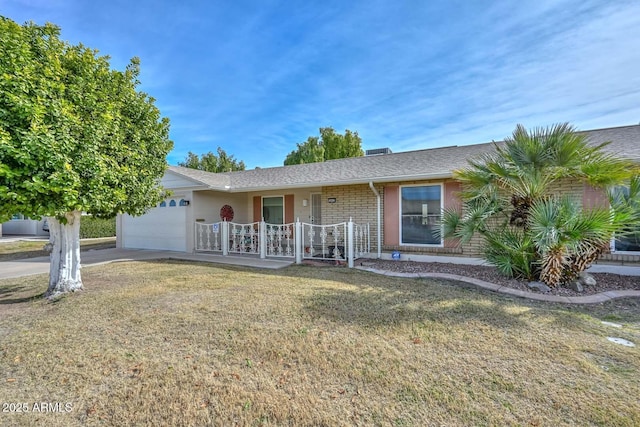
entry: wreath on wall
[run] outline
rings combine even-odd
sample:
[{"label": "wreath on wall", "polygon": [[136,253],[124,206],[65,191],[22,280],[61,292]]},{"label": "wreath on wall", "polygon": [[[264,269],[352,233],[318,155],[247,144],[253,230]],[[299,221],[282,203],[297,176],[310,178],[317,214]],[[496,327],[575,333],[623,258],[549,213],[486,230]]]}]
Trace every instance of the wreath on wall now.
[{"label": "wreath on wall", "polygon": [[220,216],[223,221],[229,221],[233,220],[234,216],[234,212],[233,208],[229,205],[224,205],[220,210]]}]

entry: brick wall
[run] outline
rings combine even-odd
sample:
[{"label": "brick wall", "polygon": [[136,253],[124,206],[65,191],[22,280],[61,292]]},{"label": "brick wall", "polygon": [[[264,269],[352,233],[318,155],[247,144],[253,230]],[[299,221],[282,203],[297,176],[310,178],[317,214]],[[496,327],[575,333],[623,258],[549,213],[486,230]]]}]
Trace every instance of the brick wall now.
[{"label": "brick wall", "polygon": [[571,200],[577,203],[582,204],[585,190],[585,185],[581,182],[574,179],[570,180],[569,179],[565,179],[554,183],[550,190],[550,191],[553,196],[561,197],[566,195],[570,196]]},{"label": "brick wall", "polygon": [[636,265],[640,264],[640,254],[624,253],[626,254],[616,253],[607,253],[602,255],[601,255],[598,261],[596,261],[596,264],[608,264],[625,265],[629,264],[632,265]]},{"label": "brick wall", "polygon": [[[340,186],[331,186],[322,188],[322,212],[323,224],[332,224],[347,221],[350,217],[358,224],[370,224],[372,251],[377,251],[377,200],[375,195],[367,184],[360,185]],[[467,244],[445,244],[445,247],[435,247],[396,245],[383,243],[382,250],[387,251],[397,250],[410,253],[451,255],[476,257],[481,255],[482,238],[476,234]],[[576,202],[589,204],[588,197],[592,197],[594,193],[586,190],[583,184],[574,180],[565,180],[556,184],[552,189],[552,194],[557,195],[569,194]],[[374,184],[381,197],[381,214],[384,221],[384,190],[386,186],[393,186],[423,184],[427,185],[440,184],[444,182],[431,180],[432,181],[411,181]],[[636,262],[640,261],[640,255],[615,255],[607,254],[600,258],[603,262]],[[450,207],[456,204],[450,200],[444,200],[444,206]],[[442,197],[457,193],[445,190]],[[335,198],[336,203],[329,203],[328,198]],[[382,242],[384,242],[384,225],[382,231]],[[445,184],[451,181],[447,180]]]},{"label": "brick wall", "polygon": [[[324,225],[339,223],[347,221],[351,218],[357,224],[370,224],[370,237],[373,251],[377,250],[377,198],[369,186],[365,184],[361,185],[337,186],[322,187],[322,221]],[[383,188],[379,184],[374,186],[382,196]],[[328,203],[330,198],[335,199],[335,203]]]}]

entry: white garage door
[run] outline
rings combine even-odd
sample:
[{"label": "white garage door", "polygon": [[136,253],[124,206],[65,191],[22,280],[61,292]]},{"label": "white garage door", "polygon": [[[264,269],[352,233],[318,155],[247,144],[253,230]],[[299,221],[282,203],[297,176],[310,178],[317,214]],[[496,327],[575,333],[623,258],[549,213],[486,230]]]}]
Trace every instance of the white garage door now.
[{"label": "white garage door", "polygon": [[152,209],[147,213],[139,217],[134,217],[127,215],[123,215],[122,222],[122,244],[124,248],[167,250],[186,252],[186,207],[177,205],[172,207],[168,201],[165,207],[157,207]]}]

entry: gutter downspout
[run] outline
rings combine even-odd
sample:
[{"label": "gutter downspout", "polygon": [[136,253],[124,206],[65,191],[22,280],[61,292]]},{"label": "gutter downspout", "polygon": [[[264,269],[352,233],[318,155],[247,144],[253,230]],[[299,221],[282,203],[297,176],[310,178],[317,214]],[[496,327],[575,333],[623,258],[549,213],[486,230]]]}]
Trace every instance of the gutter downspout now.
[{"label": "gutter downspout", "polygon": [[381,198],[380,194],[374,186],[373,181],[369,181],[369,186],[375,195],[377,199],[377,258],[380,259],[381,257]]}]

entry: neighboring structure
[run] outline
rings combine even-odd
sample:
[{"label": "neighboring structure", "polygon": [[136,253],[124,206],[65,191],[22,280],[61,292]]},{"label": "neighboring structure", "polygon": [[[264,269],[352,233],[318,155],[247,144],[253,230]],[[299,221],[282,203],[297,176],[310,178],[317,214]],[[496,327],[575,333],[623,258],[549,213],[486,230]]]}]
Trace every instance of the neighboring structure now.
[{"label": "neighboring structure", "polygon": [[[119,216],[117,222],[117,246],[128,248],[162,249],[189,252],[201,249],[195,224],[213,224],[221,221],[221,208],[226,205],[231,206],[234,212],[233,223],[249,224],[264,221],[270,224],[291,224],[298,219],[303,223],[323,225],[341,223],[351,219],[358,224],[369,224],[372,253],[395,251],[409,253],[478,256],[478,241],[462,246],[455,241],[442,240],[437,230],[442,209],[458,207],[460,184],[453,179],[453,171],[468,166],[467,159],[493,151],[494,143],[464,146],[454,146],[406,152],[381,154],[316,163],[215,174],[192,169],[170,166],[162,180],[162,185],[174,194],[142,217]],[[640,125],[586,131],[593,144],[612,141],[607,150],[621,156],[640,161]],[[573,182],[558,188],[558,192],[572,192],[586,207],[601,204],[604,199],[603,193]],[[620,241],[620,248],[612,248],[618,260],[638,260],[639,248]],[[213,225],[206,231],[217,230],[217,226]]]},{"label": "neighboring structure", "polygon": [[5,235],[43,236],[49,236],[48,228],[44,219],[40,220],[34,220],[29,218],[25,218],[22,214],[15,214],[10,221],[0,224],[0,236]]}]

